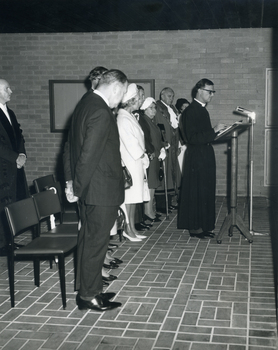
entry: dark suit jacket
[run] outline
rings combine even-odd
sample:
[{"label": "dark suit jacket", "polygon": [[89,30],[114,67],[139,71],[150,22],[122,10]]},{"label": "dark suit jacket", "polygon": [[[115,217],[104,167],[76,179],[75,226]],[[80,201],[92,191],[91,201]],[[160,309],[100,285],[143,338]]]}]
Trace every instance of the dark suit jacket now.
[{"label": "dark suit jacket", "polygon": [[68,140],[65,146],[64,153],[64,168],[66,180],[73,180],[73,184],[74,194],[78,197],[85,200],[86,204],[92,205],[111,206],[117,206],[124,202],[124,184],[120,153],[119,135],[115,117],[103,99],[96,94],[90,91],[85,94],[77,105],[73,114]]},{"label": "dark suit jacket", "polygon": [[4,209],[4,206],[15,201],[17,192],[17,179],[20,174],[25,181],[21,184],[25,192],[27,188],[25,178],[24,170],[23,168],[19,170],[17,168],[16,160],[19,154],[22,153],[26,154],[24,143],[24,140],[20,126],[13,111],[8,108],[9,113],[13,127],[12,127],[2,109],[0,109],[0,209]]}]

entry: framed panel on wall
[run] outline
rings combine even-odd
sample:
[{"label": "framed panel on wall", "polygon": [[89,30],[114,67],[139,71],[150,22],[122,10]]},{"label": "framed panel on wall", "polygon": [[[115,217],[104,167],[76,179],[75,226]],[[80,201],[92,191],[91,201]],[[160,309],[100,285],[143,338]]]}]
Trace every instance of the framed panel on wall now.
[{"label": "framed panel on wall", "polygon": [[266,105],[265,112],[265,126],[268,127],[278,127],[278,103],[277,94],[276,90],[278,86],[278,69],[267,68],[266,71],[266,100],[265,107]]},{"label": "framed panel on wall", "polygon": [[264,173],[264,185],[267,186],[278,186],[278,164],[277,160],[278,140],[278,129],[265,129],[265,153],[264,160],[265,158]]},{"label": "framed panel on wall", "polygon": [[[50,113],[50,128],[51,132],[62,132],[69,127],[71,117],[77,103],[90,87],[88,85],[88,81],[80,80],[49,80],[49,91]],[[131,83],[136,83],[144,88],[146,97],[155,97],[155,79],[139,79],[137,80],[133,79],[128,82]]]},{"label": "framed panel on wall", "polygon": [[81,98],[87,90],[85,81],[79,80],[49,80],[50,121],[50,126],[51,132],[62,132],[66,129],[68,129],[71,116],[74,110],[76,105]]},{"label": "framed panel on wall", "polygon": [[155,98],[155,80],[153,79],[137,79],[139,80],[133,79],[129,79],[129,83],[135,83],[140,86],[143,87],[145,94],[145,98],[147,97],[151,97]]}]

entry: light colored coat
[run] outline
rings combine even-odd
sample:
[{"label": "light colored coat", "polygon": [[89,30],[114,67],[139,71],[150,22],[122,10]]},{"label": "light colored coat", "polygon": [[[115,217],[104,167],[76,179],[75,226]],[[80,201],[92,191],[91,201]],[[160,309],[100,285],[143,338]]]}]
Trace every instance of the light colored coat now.
[{"label": "light colored coat", "polygon": [[123,163],[127,168],[131,174],[133,182],[133,186],[125,191],[125,204],[139,203],[144,202],[142,201],[147,200],[144,195],[144,175],[143,160],[141,157],[145,151],[144,134],[142,129],[140,125],[134,116],[124,109],[121,109],[118,111],[117,122],[119,130],[120,140],[120,151]]}]

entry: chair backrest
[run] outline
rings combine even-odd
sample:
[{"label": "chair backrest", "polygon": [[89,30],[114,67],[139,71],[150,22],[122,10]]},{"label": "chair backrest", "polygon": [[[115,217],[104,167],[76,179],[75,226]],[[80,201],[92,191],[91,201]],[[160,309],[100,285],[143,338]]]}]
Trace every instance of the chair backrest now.
[{"label": "chair backrest", "polygon": [[62,212],[64,207],[63,203],[63,199],[64,193],[63,193],[61,185],[59,181],[55,181],[54,175],[52,174],[50,174],[33,180],[33,183],[37,194],[38,193],[44,191],[47,189],[55,187],[58,193],[62,210]]},{"label": "chair backrest", "polygon": [[44,191],[46,186],[51,186],[54,182],[55,184],[55,179],[53,174],[49,174],[49,175],[44,176],[36,179],[34,180],[33,181],[34,186],[37,193],[43,191]]},{"label": "chair backrest", "polygon": [[59,197],[58,192],[53,190],[54,189],[50,189],[34,194],[33,196],[39,219],[40,221],[44,218],[48,217],[53,214],[56,214],[61,213],[61,206]]},{"label": "chair backrest", "polygon": [[9,225],[12,236],[22,233],[27,229],[33,226],[38,225],[39,221],[38,217],[37,212],[33,198],[27,198],[11,204],[5,207],[5,212]]},{"label": "chair backrest", "polygon": [[60,201],[61,206],[61,210],[63,210],[63,200],[62,198],[63,194],[61,185],[59,181],[56,181],[51,184],[46,186],[45,189],[55,189],[58,195],[58,197]]}]

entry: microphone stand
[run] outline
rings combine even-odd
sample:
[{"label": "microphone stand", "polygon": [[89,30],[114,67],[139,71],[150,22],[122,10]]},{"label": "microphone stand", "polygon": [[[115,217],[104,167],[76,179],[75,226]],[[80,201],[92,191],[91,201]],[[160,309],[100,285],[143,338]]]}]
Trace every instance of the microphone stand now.
[{"label": "microphone stand", "polygon": [[241,107],[237,107],[236,110],[237,113],[244,116],[248,118],[248,121],[251,122],[250,133],[249,142],[250,174],[249,179],[250,207],[249,229],[250,234],[255,235],[266,235],[266,234],[255,232],[253,229],[253,187],[254,165],[254,125],[256,121],[256,113],[245,109]]},{"label": "microphone stand", "polygon": [[256,232],[254,231],[253,226],[253,187],[254,167],[254,129],[255,119],[256,117],[255,113],[251,113],[249,117],[250,123],[251,121],[250,136],[250,222],[249,226],[250,234],[255,235],[265,235],[267,234]]}]

